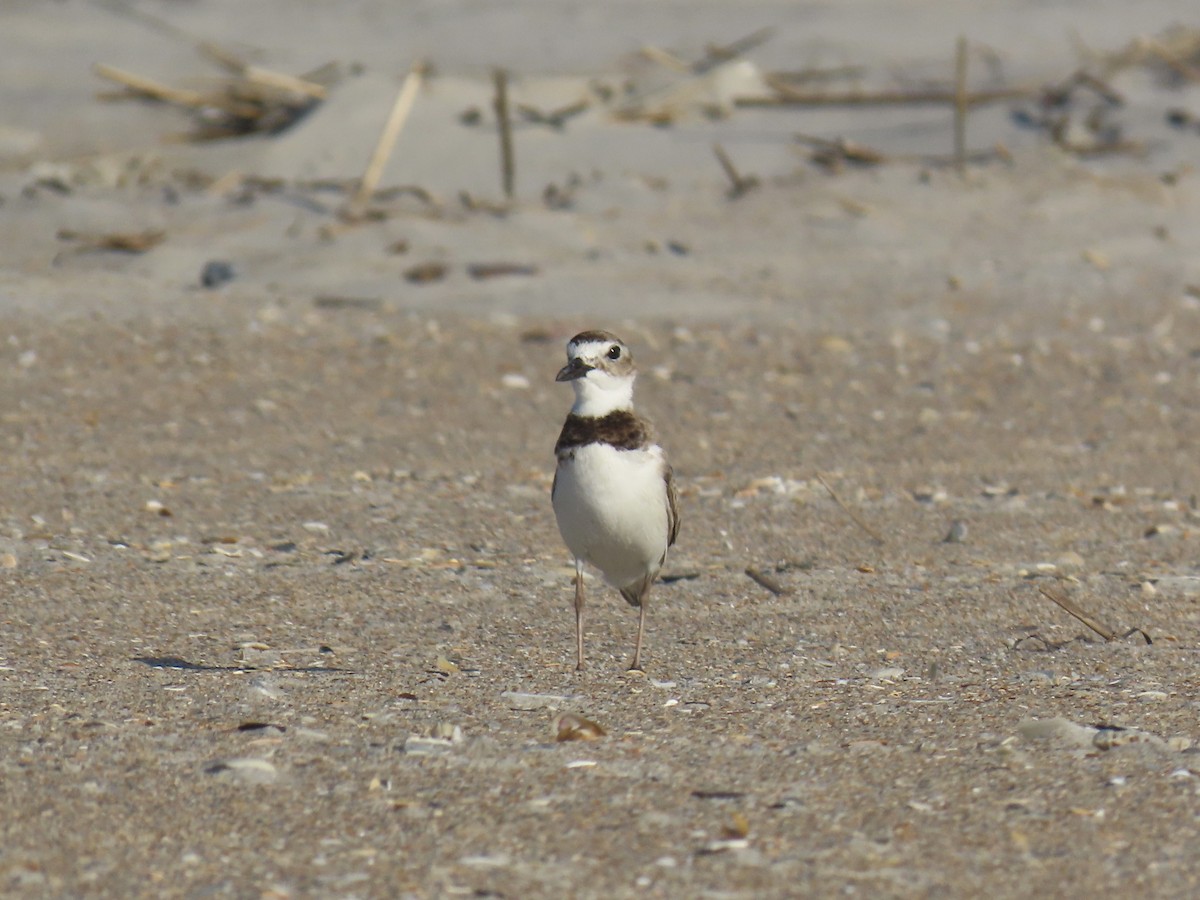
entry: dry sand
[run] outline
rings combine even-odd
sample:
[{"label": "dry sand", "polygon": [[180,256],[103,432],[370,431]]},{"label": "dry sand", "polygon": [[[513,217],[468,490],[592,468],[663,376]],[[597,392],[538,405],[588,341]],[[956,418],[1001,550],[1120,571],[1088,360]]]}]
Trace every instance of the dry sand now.
[{"label": "dry sand", "polygon": [[[517,130],[518,200],[503,216],[461,204],[460,190],[487,204],[500,200],[488,65],[512,67],[514,100],[554,108],[631,72],[621,56],[650,41],[694,59],[705,45],[776,24],[776,37],[748,56],[761,70],[863,63],[865,89],[946,75],[957,33],[974,40],[977,85],[1061,80],[1079,64],[1072,38],[1108,51],[1187,19],[1192,4],[517,4],[482,12],[465,3],[196,3],[8,3],[0,14],[0,390],[0,893],[34,897],[835,896],[1195,896],[1200,890],[1200,762],[1196,446],[1200,438],[1200,199],[1193,165],[1200,133],[1165,124],[1168,108],[1200,113],[1200,87],[1167,88],[1145,67],[1113,76],[1127,103],[1109,114],[1145,152],[1083,159],[1012,123],[1013,102],[973,113],[970,146],[1006,144],[1013,158],[954,169],[915,161],[829,174],[810,164],[794,133],[849,137],[892,154],[946,154],[952,142],[948,109],[738,111],[716,122],[687,109],[673,128],[621,123],[595,108],[565,127]],[[683,532],[650,608],[646,675],[625,672],[637,622],[615,593],[593,582],[588,671],[574,673],[570,570],[548,503],[552,445],[570,393],[552,382],[567,336],[586,326],[618,330],[643,362],[638,401],[657,422],[682,484]],[[201,145],[160,142],[189,123],[164,108],[97,103],[90,65],[102,61],[176,84],[211,70],[191,46],[210,38],[288,73],[332,60],[362,64],[309,119],[280,136]],[[418,55],[436,64],[383,181],[430,192],[385,203],[387,218],[346,228],[336,216],[346,196],[310,182],[359,175],[404,72]],[[93,250],[80,235],[162,230],[163,241],[140,255]],[[760,186],[733,202],[710,147],[717,140]],[[608,733],[596,742],[555,741],[561,713],[594,719]],[[1121,635],[1108,642],[1038,592],[1056,590]],[[198,283],[208,261],[228,261],[236,277],[215,290]],[[469,265],[530,265],[534,273],[473,279]],[[406,271],[444,264],[442,280],[411,282]],[[542,202],[549,183],[572,197],[566,209]]]}]

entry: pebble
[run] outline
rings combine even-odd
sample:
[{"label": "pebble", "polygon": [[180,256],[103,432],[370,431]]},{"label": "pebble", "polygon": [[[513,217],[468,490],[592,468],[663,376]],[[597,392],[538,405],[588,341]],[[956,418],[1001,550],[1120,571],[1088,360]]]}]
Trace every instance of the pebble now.
[{"label": "pebble", "polygon": [[1134,728],[1123,729],[1107,728],[1097,729],[1093,741],[1093,745],[1100,750],[1109,750],[1124,746],[1137,744],[1166,749],[1168,744],[1161,738],[1156,735]]},{"label": "pebble", "polygon": [[500,868],[509,866],[511,863],[511,859],[507,854],[501,853],[495,854],[485,854],[465,856],[459,859],[459,863],[466,866],[481,868]]},{"label": "pebble", "polygon": [[450,752],[454,746],[453,740],[446,738],[411,735],[405,741],[403,749],[405,754],[416,755],[436,755]]},{"label": "pebble", "polygon": [[598,724],[582,716],[570,713],[565,713],[555,718],[553,725],[556,734],[555,738],[556,742],[577,741],[593,741],[598,740],[606,735],[605,729]]},{"label": "pebble", "polygon": [[326,743],[332,740],[331,736],[326,732],[314,729],[301,727],[294,728],[292,733],[297,739],[301,739],[317,743]]},{"label": "pebble", "polygon": [[431,737],[448,741],[453,744],[463,743],[464,735],[461,727],[457,724],[445,722],[438,722],[431,731]]},{"label": "pebble", "polygon": [[204,771],[209,774],[232,777],[253,784],[270,784],[278,780],[279,774],[277,768],[268,760],[256,757],[245,757],[216,762]]},{"label": "pebble", "polygon": [[1068,551],[1057,557],[1054,563],[1057,570],[1065,574],[1074,574],[1080,572],[1084,569],[1086,564],[1084,559],[1079,553],[1072,551]]},{"label": "pebble", "polygon": [[943,541],[945,543],[962,543],[966,541],[968,530],[966,523],[960,520],[953,521]]},{"label": "pebble", "polygon": [[530,380],[525,376],[518,373],[507,373],[502,376],[501,381],[503,386],[514,389],[528,389],[530,386]]},{"label": "pebble", "polygon": [[1200,577],[1194,576],[1160,576],[1151,583],[1158,593],[1188,597],[1200,596]]},{"label": "pebble", "polygon": [[1047,719],[1024,719],[1018,725],[1017,730],[1022,737],[1030,741],[1044,741],[1059,740],[1079,748],[1092,748],[1098,729],[1079,725],[1063,717],[1055,717]]},{"label": "pebble", "polygon": [[218,260],[210,260],[203,266],[200,278],[202,286],[210,289],[218,287],[234,279],[236,272],[232,264],[226,261]]},{"label": "pebble", "polygon": [[566,704],[571,698],[563,695],[545,694],[506,691],[501,694],[501,698],[507,703],[510,709],[519,710],[532,710],[544,708],[559,708]]}]

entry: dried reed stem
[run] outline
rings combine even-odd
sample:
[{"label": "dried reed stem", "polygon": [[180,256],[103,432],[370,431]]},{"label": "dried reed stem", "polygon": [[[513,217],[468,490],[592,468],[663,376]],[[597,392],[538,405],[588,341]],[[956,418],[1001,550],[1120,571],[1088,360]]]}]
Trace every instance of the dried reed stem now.
[{"label": "dried reed stem", "polygon": [[502,185],[506,200],[511,201],[515,191],[515,166],[507,91],[508,73],[502,69],[496,69],[493,74],[495,88],[494,107],[497,120],[500,146]]},{"label": "dried reed stem", "polygon": [[356,192],[345,210],[344,217],[354,219],[361,215],[377,186],[399,135],[411,112],[421,85],[425,67],[422,62],[416,62],[402,84],[385,125]]},{"label": "dried reed stem", "polygon": [[881,535],[858,516],[853,510],[848,507],[820,473],[816,473],[816,479],[826,490],[834,501],[849,517],[857,525],[877,543],[884,545],[885,541]]}]

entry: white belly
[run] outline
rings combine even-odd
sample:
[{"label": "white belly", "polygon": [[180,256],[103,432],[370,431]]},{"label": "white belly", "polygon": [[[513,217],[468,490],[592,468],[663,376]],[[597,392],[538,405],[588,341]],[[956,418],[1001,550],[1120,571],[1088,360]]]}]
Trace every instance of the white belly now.
[{"label": "white belly", "polygon": [[574,458],[560,462],[553,502],[560,533],[572,554],[596,567],[613,586],[620,588],[630,586],[657,572],[668,547],[668,511],[662,464],[662,450],[656,446],[644,451],[618,450],[606,444],[593,444],[575,449]]}]

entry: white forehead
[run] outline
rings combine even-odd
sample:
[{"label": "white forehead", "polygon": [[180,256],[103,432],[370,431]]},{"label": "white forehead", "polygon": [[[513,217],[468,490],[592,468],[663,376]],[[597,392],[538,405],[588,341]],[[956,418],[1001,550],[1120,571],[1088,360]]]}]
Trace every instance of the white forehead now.
[{"label": "white forehead", "polygon": [[624,353],[624,345],[618,340],[588,340],[576,343],[572,342],[568,344],[567,352],[569,358],[594,358],[606,355],[610,348],[615,345],[621,347]]}]

